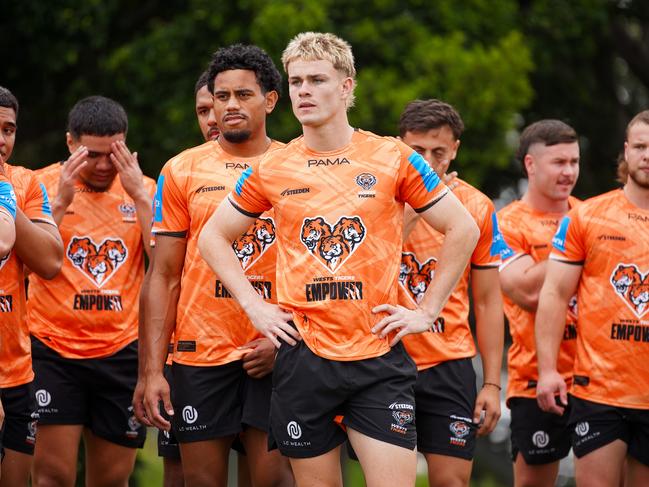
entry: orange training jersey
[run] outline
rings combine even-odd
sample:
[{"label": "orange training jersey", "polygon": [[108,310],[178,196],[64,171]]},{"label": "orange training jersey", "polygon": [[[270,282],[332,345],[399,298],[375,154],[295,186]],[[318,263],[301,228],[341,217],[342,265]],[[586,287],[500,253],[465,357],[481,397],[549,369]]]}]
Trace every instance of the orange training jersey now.
[{"label": "orange training jersey", "polygon": [[[236,157],[226,153],[216,141],[210,141],[200,146],[187,150],[170,160],[163,168],[159,178],[155,202],[153,233],[157,236],[167,235],[185,238],[187,242],[174,333],[175,348],[172,361],[187,365],[200,366],[219,365],[241,359],[246,351],[237,348],[261,336],[247,318],[245,314],[200,255],[197,245],[200,232],[221,202],[234,187],[242,172],[261,157],[246,158]],[[234,242],[233,247],[250,282],[265,299],[275,302],[275,265],[276,261],[275,226],[271,213],[258,219],[251,228]],[[273,142],[269,150],[281,147],[281,143]]]},{"label": "orange training jersey", "polygon": [[[6,257],[0,259],[0,388],[14,387],[30,382],[34,376],[32,369],[30,339],[26,308],[23,263],[13,249]],[[29,219],[35,222],[43,222],[54,225],[47,193],[44,186],[38,182],[32,171],[22,167],[5,164],[5,172],[14,189],[17,206]]]},{"label": "orange training jersey", "polygon": [[[117,176],[108,191],[96,192],[79,181],[76,185],[74,200],[67,209],[60,227],[64,250],[62,271],[53,279],[48,281],[30,275],[30,289],[28,305],[31,333],[64,357],[76,359],[105,357],[113,354],[137,338],[138,297],[144,274],[144,253],[141,229],[137,219],[134,203],[123,188]],[[53,198],[57,194],[61,163],[55,163],[36,172]],[[144,188],[152,196],[156,186],[152,179],[144,177]]]},{"label": "orange training jersey", "polygon": [[[468,283],[471,269],[496,268],[501,264],[500,253],[504,244],[498,228],[494,206],[489,198],[466,182],[456,178],[458,185],[453,192],[473,217],[480,230],[480,238],[467,267],[430,333],[406,335],[403,340],[408,351],[420,370],[437,365],[442,362],[475,356],[476,350],[468,321],[469,309]],[[444,240],[444,235],[436,231],[424,221],[420,219],[404,244],[399,275],[399,304],[413,309],[421,300],[432,278],[438,255]]]},{"label": "orange training jersey", "polygon": [[[521,201],[515,201],[498,211],[498,219],[506,247],[501,255],[503,259],[501,270],[517,259],[525,255],[531,256],[536,263],[547,260],[551,250],[551,240],[563,215],[536,211]],[[538,375],[534,328],[535,313],[522,309],[517,305],[503,292],[504,310],[508,320],[512,343],[508,352],[508,377],[507,398],[520,397],[535,398]],[[577,301],[573,297],[566,320],[566,326],[558,360],[558,370],[568,383],[571,377],[575,350]],[[568,203],[571,208],[575,207],[580,201],[570,196]]]},{"label": "orange training jersey", "polygon": [[649,241],[649,211],[637,207],[628,200],[622,190],[616,190],[588,200],[568,214],[562,221],[554,239],[551,259],[583,266],[578,288],[579,309],[577,347],[571,393],[582,399],[614,406],[643,409],[649,409],[649,376],[647,365],[649,358]]},{"label": "orange training jersey", "polygon": [[301,336],[312,351],[321,357],[337,360],[356,360],[380,356],[389,350],[388,338],[380,339],[369,330],[384,316],[371,313],[372,308],[383,303],[397,304],[398,300],[398,278],[401,253],[404,201],[420,212],[429,208],[447,193],[447,189],[421,156],[398,140],[356,130],[350,144],[336,151],[317,153],[310,150],[301,137],[264,157],[259,164],[245,171],[229,197],[233,205],[248,216],[256,216],[273,207],[275,212],[278,254],[277,297],[281,306],[292,311]]}]

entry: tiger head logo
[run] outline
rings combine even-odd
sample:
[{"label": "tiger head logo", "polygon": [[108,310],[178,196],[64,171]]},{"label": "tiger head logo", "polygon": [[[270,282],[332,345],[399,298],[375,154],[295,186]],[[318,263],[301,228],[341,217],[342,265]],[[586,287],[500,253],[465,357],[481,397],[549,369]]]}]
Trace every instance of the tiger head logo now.
[{"label": "tiger head logo", "polygon": [[263,218],[258,218],[248,230],[248,231],[233,242],[232,247],[240,262],[243,269],[246,270],[251,266],[265,253],[267,249],[273,245],[276,239],[276,234],[274,220],[268,216]]},{"label": "tiger head logo", "polygon": [[620,263],[614,270],[610,277],[610,281],[616,293],[635,314],[639,319],[643,316],[649,308],[649,272],[644,274],[639,269],[636,264],[624,264]]},{"label": "tiger head logo", "polygon": [[408,252],[402,254],[399,281],[400,284],[408,296],[415,304],[419,304],[423,297],[433,277],[437,260],[433,257],[429,259],[421,265],[414,254]]},{"label": "tiger head logo", "polygon": [[367,191],[371,190],[377,182],[377,178],[373,175],[369,173],[362,173],[357,175],[355,179],[356,183],[364,190]]},{"label": "tiger head logo", "polygon": [[83,236],[74,236],[70,241],[67,248],[66,255],[73,265],[98,287],[102,287],[115,273],[128,258],[128,249],[120,238],[105,238],[98,247],[91,237]]},{"label": "tiger head logo", "polygon": [[315,258],[332,273],[336,272],[351,256],[366,237],[366,228],[361,218],[357,216],[343,216],[332,226],[323,217],[319,216],[314,218],[305,218],[302,225],[300,238],[302,243]]}]

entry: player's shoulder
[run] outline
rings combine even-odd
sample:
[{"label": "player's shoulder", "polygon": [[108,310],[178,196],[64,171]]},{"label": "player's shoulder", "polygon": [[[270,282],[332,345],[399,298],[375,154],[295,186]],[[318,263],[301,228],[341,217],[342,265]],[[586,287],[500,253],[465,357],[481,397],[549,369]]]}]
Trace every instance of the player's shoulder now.
[{"label": "player's shoulder", "polygon": [[379,147],[385,150],[394,150],[408,155],[415,152],[413,149],[398,138],[393,136],[387,136],[379,135],[363,129],[355,129],[356,137],[355,139],[358,144],[366,144],[378,149]]},{"label": "player's shoulder", "polygon": [[622,196],[623,193],[621,189],[616,189],[611,191],[589,198],[575,205],[576,210],[580,212],[593,211],[609,206],[618,202]]},{"label": "player's shoulder", "polygon": [[38,178],[44,180],[55,177],[58,178],[61,170],[62,164],[61,162],[56,162],[43,167],[33,170],[33,174]]},{"label": "player's shoulder", "polygon": [[482,192],[467,182],[459,178],[456,178],[452,181],[458,184],[453,190],[453,193],[476,220],[479,223],[486,218],[491,218],[491,215],[494,211],[494,205],[490,198]]},{"label": "player's shoulder", "polygon": [[32,184],[40,182],[35,171],[20,165],[6,164],[5,167],[5,171],[16,192],[20,192]]},{"label": "player's shoulder", "polygon": [[180,170],[192,166],[197,162],[204,159],[206,157],[213,156],[216,149],[214,145],[217,142],[209,141],[202,144],[184,150],[167,161],[163,167],[170,171]]},{"label": "player's shoulder", "polygon": [[498,218],[500,222],[512,221],[519,220],[530,214],[532,209],[520,200],[515,200],[506,205],[497,212]]}]

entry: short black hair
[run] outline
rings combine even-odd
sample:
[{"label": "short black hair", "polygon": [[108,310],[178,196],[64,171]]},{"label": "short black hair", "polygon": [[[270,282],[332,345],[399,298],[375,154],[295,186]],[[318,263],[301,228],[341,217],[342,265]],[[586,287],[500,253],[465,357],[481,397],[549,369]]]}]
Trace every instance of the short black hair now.
[{"label": "short black hair", "polygon": [[406,132],[426,132],[446,126],[450,128],[456,141],[460,138],[464,130],[464,124],[459,114],[452,105],[436,99],[429,99],[427,100],[415,100],[407,104],[400,117],[399,124],[399,132],[401,137],[405,136]]},{"label": "short black hair", "polygon": [[537,143],[541,143],[546,146],[550,146],[567,143],[572,143],[577,141],[578,137],[575,129],[561,120],[553,119],[544,119],[533,123],[525,128],[520,137],[519,146],[516,154],[516,158],[521,165],[526,176],[527,172],[525,167],[524,160],[529,151],[530,146]]},{"label": "short black hair", "polygon": [[216,76],[223,71],[239,69],[254,71],[257,81],[263,93],[274,91],[279,95],[281,94],[281,86],[282,80],[281,75],[269,55],[262,49],[253,45],[234,44],[230,46],[218,49],[214,54],[208,70],[208,89],[212,94],[214,90],[214,81]]},{"label": "short black hair", "polygon": [[17,99],[10,90],[4,87],[0,86],[0,107],[10,108],[14,110],[17,119],[19,108],[19,104]]},{"label": "short black hair", "polygon": [[68,131],[74,139],[79,139],[82,135],[103,136],[110,136],[118,134],[126,134],[128,127],[128,122],[127,115],[123,107],[117,102],[111,99],[101,96],[90,96],[77,102],[70,111],[68,117]]},{"label": "short black hair", "polygon": [[208,85],[208,81],[209,73],[207,69],[206,71],[202,72],[195,85],[195,96],[198,92],[198,91],[202,89],[203,87]]}]

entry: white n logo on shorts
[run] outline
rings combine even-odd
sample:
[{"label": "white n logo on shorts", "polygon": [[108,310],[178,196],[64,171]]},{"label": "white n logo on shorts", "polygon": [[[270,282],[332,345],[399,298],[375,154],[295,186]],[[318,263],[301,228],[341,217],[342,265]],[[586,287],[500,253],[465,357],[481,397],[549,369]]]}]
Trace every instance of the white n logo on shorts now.
[{"label": "white n logo on shorts", "polygon": [[575,430],[576,434],[582,437],[588,434],[589,430],[589,423],[587,422],[581,422],[576,425]]},{"label": "white n logo on shorts", "polygon": [[189,405],[183,408],[182,413],[183,420],[188,424],[192,424],[196,421],[198,417],[198,413],[196,409]]},{"label": "white n logo on shorts", "polygon": [[542,448],[546,447],[549,443],[550,437],[549,439],[549,435],[544,431],[540,430],[535,432],[532,436],[532,441],[534,445],[538,448]]},{"label": "white n logo on shorts", "polygon": [[49,405],[51,401],[51,396],[49,392],[44,389],[38,389],[40,390],[36,391],[35,395],[37,402],[40,407],[44,407]]},{"label": "white n logo on shorts", "polygon": [[296,421],[292,421],[288,423],[287,428],[287,432],[290,438],[291,438],[295,440],[299,439],[301,437],[302,433],[301,427],[299,425]]}]

